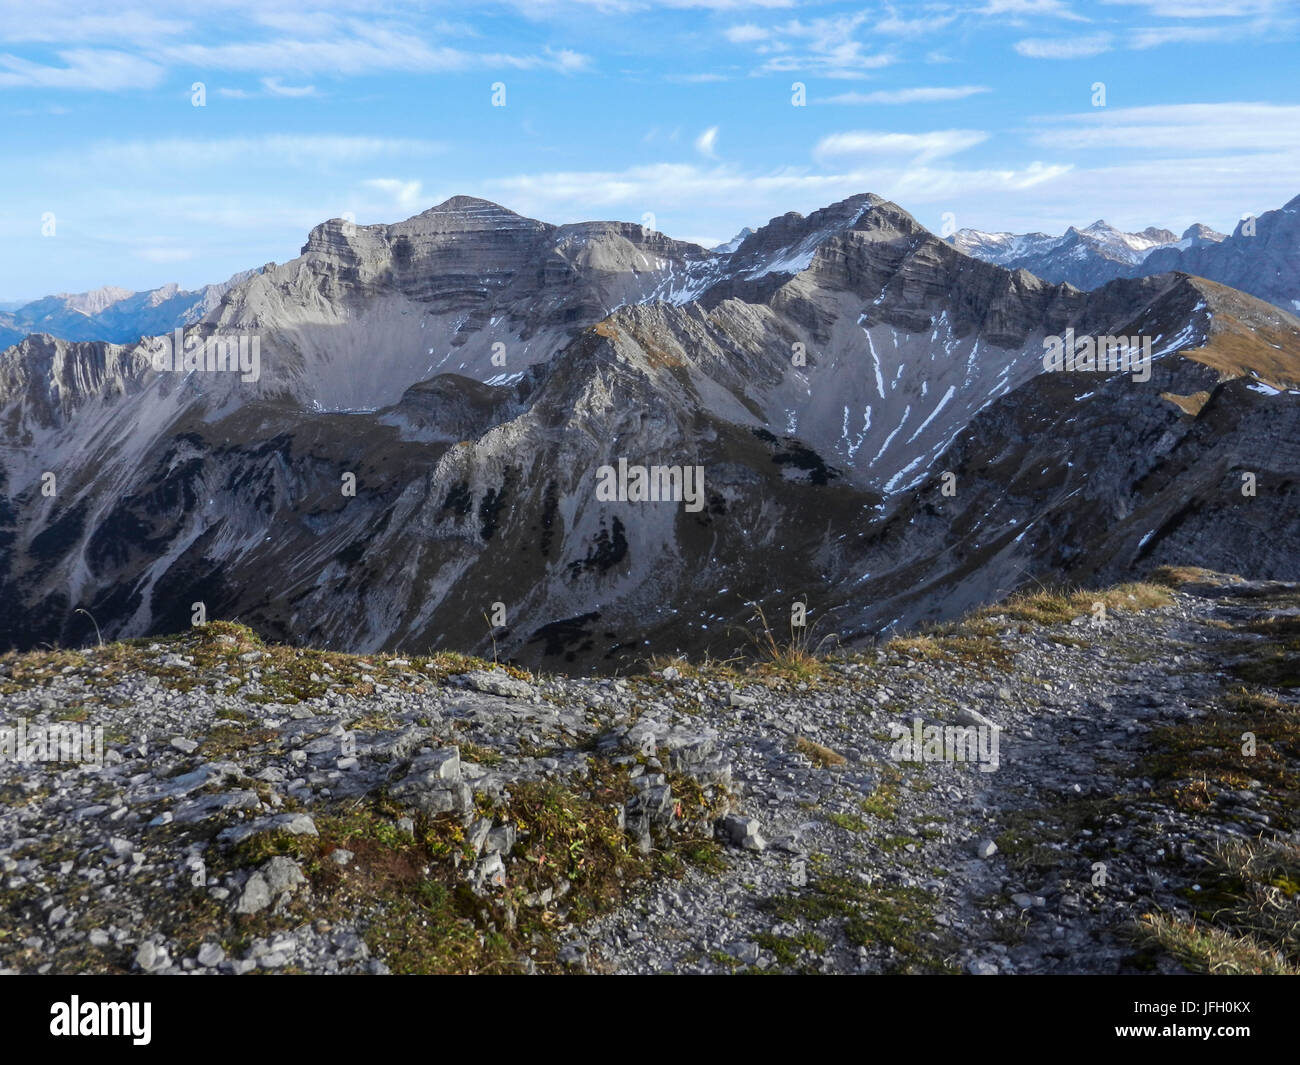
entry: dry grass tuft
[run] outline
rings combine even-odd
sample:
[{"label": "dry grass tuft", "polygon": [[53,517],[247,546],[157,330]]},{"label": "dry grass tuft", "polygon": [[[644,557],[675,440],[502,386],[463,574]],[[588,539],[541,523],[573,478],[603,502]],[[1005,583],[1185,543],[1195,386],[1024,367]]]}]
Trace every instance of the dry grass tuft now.
[{"label": "dry grass tuft", "polygon": [[978,611],[975,617],[1004,616],[1014,620],[1047,625],[1069,622],[1078,617],[1091,614],[1097,602],[1103,604],[1107,611],[1135,612],[1163,607],[1173,602],[1168,588],[1145,582],[1130,582],[1102,590],[1044,588],[1036,591],[1017,593],[1003,602]]},{"label": "dry grass tuft", "polygon": [[1212,974],[1267,974],[1300,975],[1300,845],[1281,840],[1249,842],[1235,841],[1221,845],[1212,856],[1210,872],[1199,896],[1197,918],[1186,921],[1164,915],[1144,915],[1138,934],[1149,943],[1170,952],[1190,971]]},{"label": "dry grass tuft", "polygon": [[801,736],[797,736],[794,741],[795,750],[805,755],[816,765],[822,768],[830,768],[844,765],[848,761],[845,757],[832,749]]},{"label": "dry grass tuft", "polygon": [[1193,566],[1161,566],[1151,572],[1149,579],[1152,583],[1175,589],[1191,584],[1227,579],[1240,580],[1241,578],[1229,575],[1221,574],[1209,569]]},{"label": "dry grass tuft", "polygon": [[754,604],[755,614],[751,620],[760,623],[760,634],[748,629],[746,633],[761,659],[757,669],[760,674],[773,674],[794,680],[806,681],[821,677],[828,669],[821,649],[833,637],[827,636],[814,644],[812,635],[813,625],[790,626],[790,637],[784,642],[778,641],[769,624],[761,605]]}]

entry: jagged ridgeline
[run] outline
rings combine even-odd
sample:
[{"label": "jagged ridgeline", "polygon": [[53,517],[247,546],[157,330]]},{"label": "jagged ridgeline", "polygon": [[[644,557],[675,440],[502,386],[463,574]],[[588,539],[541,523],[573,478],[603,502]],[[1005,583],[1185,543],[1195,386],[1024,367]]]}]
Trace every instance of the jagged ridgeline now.
[{"label": "jagged ridgeline", "polygon": [[[273,640],[355,650],[490,652],[551,669],[613,670],[667,652],[726,654],[743,645],[756,600],[782,632],[794,601],[806,602],[814,631],[851,640],[968,610],[1033,578],[1109,584],[1162,564],[1192,564],[1274,578],[1297,577],[1300,322],[1273,304],[1184,272],[1120,279],[1088,292],[965,255],[890,202],[861,194],[806,216],[790,213],[712,252],[627,222],[551,225],[463,196],[396,225],[320,224],[297,259],[240,278],[190,322],[128,345],[30,335],[0,355],[0,648],[93,641],[92,614],[105,639],[181,630],[198,617],[241,620]],[[1045,373],[1043,351],[1062,336],[1143,338],[1151,360],[1144,373],[1077,368]]]},{"label": "jagged ridgeline", "polygon": [[1048,281],[1065,282],[1089,290],[1116,278],[1148,276],[1178,270],[1235,287],[1294,313],[1300,310],[1300,195],[1279,209],[1243,217],[1229,236],[1200,223],[1187,227],[1181,236],[1153,225],[1137,233],[1124,232],[1100,220],[1084,228],[1070,227],[1060,238],[1042,234],[987,233],[972,229],[958,230],[948,241],[970,255],[1013,269],[1023,268]]}]

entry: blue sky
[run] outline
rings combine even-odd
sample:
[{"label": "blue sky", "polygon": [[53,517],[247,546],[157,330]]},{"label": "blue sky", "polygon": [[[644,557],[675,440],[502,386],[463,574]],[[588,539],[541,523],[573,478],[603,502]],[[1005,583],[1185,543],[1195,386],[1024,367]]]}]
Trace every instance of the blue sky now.
[{"label": "blue sky", "polygon": [[[139,290],[174,280],[189,288],[298,253],[312,225],[349,212],[361,224],[402,220],[457,193],[478,195],[554,223],[598,218],[645,219],[672,236],[711,245],[788,210],[809,211],[857,192],[873,191],[899,202],[926,225],[1055,232],[1102,217],[1125,228],[1205,222],[1222,229],[1300,194],[1300,4],[1295,0],[943,0],[913,3],[818,3],[811,0],[549,0],[485,3],[209,0],[201,5],[0,1],[0,103],[6,164],[0,172],[0,301],[113,284]],[[492,85],[505,84],[505,107],[492,106]],[[795,82],[805,85],[806,107],[791,104]],[[192,106],[195,82],[204,83],[205,106]],[[1097,82],[1105,85],[1105,107],[1092,106]]]}]

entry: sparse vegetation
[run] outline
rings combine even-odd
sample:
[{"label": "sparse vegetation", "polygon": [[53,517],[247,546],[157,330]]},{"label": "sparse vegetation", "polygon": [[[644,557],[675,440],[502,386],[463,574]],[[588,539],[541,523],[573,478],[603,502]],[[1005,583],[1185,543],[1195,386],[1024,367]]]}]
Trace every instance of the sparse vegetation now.
[{"label": "sparse vegetation", "polygon": [[[1045,925],[1015,891],[1068,900],[1064,912],[1107,923],[1108,936],[1126,921],[1141,944],[1124,964],[1212,972],[1297,972],[1298,848],[1266,839],[1293,830],[1300,791],[1300,707],[1285,683],[1261,684],[1252,670],[1281,668],[1300,632],[1287,588],[1260,584],[1224,605],[1126,621],[1106,635],[1075,621],[1101,602],[1117,615],[1160,607],[1187,573],[1160,575],[1162,582],[1103,590],[1043,590],[853,655],[827,654],[797,641],[792,661],[759,612],[768,649],[744,662],[651,658],[655,674],[602,682],[599,696],[564,701],[565,681],[542,677],[535,686],[552,703],[534,716],[523,699],[503,698],[500,724],[436,711],[469,703],[453,691],[427,700],[393,697],[489,662],[458,656],[350,655],[271,646],[243,627],[222,621],[173,637],[64,652],[3,656],[0,677],[31,692],[62,676],[85,677],[49,705],[52,720],[79,721],[97,715],[96,688],[140,671],[161,678],[163,688],[244,688],[237,701],[209,711],[195,749],[167,746],[159,782],[192,773],[203,762],[229,760],[244,765],[242,780],[216,779],[192,795],[199,800],[232,789],[256,792],[261,812],[310,812],[320,835],[258,832],[231,850],[212,841],[229,817],[151,825],[141,849],[150,854],[204,843],[209,876],[235,894],[245,873],[280,855],[298,862],[310,885],[249,916],[233,913],[233,898],[181,887],[175,905],[163,905],[162,880],[139,888],[154,931],[190,957],[202,943],[219,943],[230,957],[268,949],[275,936],[316,923],[356,937],[396,972],[560,971],[578,963],[563,948],[585,923],[667,878],[686,878],[683,899],[705,875],[722,875],[726,889],[709,918],[737,922],[722,938],[648,949],[594,930],[591,941],[665,966],[709,959],[730,971],[753,971],[753,941],[783,970],[945,972],[953,965],[988,971],[977,944],[1040,944]],[[1035,729],[1082,716],[1060,712],[1093,700],[1138,724],[1122,742],[1093,718],[1072,734],[1103,738],[1095,780],[1076,792],[1048,787],[1037,807],[1023,809],[1024,795],[950,826],[946,796],[970,794],[964,777],[880,757],[881,724],[922,710],[945,719],[967,705],[959,686],[973,678],[991,716],[1013,729],[1037,707]],[[722,816],[723,749],[669,733],[653,751],[627,730],[643,721],[693,732],[696,712],[705,728],[750,727],[788,809],[752,847],[741,848]],[[452,815],[429,816],[387,796],[405,766],[374,767],[403,735],[418,747],[457,744],[466,781],[483,781]],[[313,692],[356,695],[356,708],[339,722],[357,735],[367,791],[304,787],[294,777],[333,772],[335,749],[321,744],[315,707],[284,714],[248,704],[309,698]],[[1014,883],[990,896],[978,916],[930,894],[954,843],[963,848],[974,831],[996,843],[993,859]],[[1100,861],[1122,885],[1147,872],[1187,903],[1141,917],[1090,877]],[[511,829],[501,884],[475,889],[482,836],[469,831],[477,816]],[[1188,862],[1225,825],[1260,837],[1246,851],[1222,850],[1210,866]],[[654,792],[656,815],[680,826],[668,838],[657,825],[648,853],[637,846],[638,797]],[[132,956],[120,949],[60,957],[56,963],[100,971],[129,970]],[[745,852],[799,844],[791,881]],[[35,775],[0,796],[11,808],[46,802]],[[613,926],[671,934],[675,929],[633,906]],[[42,848],[39,890],[53,891],[60,852]],[[745,687],[769,689],[760,713],[741,711]],[[84,808],[118,800],[109,786],[78,799]],[[946,922],[965,919],[973,938],[957,946]],[[121,914],[100,907],[84,919],[121,926]],[[1131,691],[1132,677],[1152,677],[1152,698]],[[1078,679],[1093,661],[1108,679],[1095,685]],[[1133,650],[1170,666],[1127,666]],[[767,830],[763,807],[735,811]],[[555,760],[515,776],[517,759]],[[5,958],[34,967],[37,955],[10,951]],[[1173,668],[1187,671],[1177,685],[1160,682]],[[254,774],[261,761],[278,765],[277,774]],[[1015,678],[983,680],[993,670],[1015,671]],[[167,803],[137,807],[150,820]],[[753,901],[772,922],[754,925]]]},{"label": "sparse vegetation", "polygon": [[976,613],[976,617],[1005,616],[1013,620],[1048,625],[1063,623],[1092,613],[1095,603],[1102,603],[1108,611],[1141,611],[1159,608],[1173,602],[1169,589],[1152,583],[1133,582],[1102,590],[1042,588],[1036,591],[1018,593],[1000,604],[984,608]]},{"label": "sparse vegetation", "polygon": [[653,675],[661,675],[665,669],[675,668],[682,677],[697,680],[722,679],[733,679],[743,676],[743,659],[735,658],[719,660],[706,655],[697,661],[693,662],[683,655],[654,655],[648,659],[646,667]]},{"label": "sparse vegetation", "polygon": [[1182,920],[1162,914],[1144,914],[1137,930],[1139,940],[1169,952],[1192,972],[1216,974],[1271,974],[1300,975],[1300,848],[1293,842],[1276,840],[1225,843],[1214,854],[1201,891],[1187,893],[1196,906],[1196,919]]},{"label": "sparse vegetation", "polygon": [[[759,907],[780,921],[818,923],[837,919],[849,944],[885,952],[889,971],[915,973],[938,973],[951,971],[945,956],[952,944],[933,919],[934,898],[916,888],[868,885],[854,878],[842,876],[821,876],[800,893],[768,898]],[[789,967],[798,961],[798,955],[777,951],[778,960]],[[821,940],[805,942],[807,950]]]},{"label": "sparse vegetation", "polygon": [[784,677],[804,681],[820,677],[826,672],[826,662],[821,650],[833,637],[827,636],[814,643],[813,636],[814,625],[795,625],[792,618],[789,637],[783,642],[778,640],[771,628],[761,604],[754,604],[754,614],[751,620],[761,625],[761,632],[747,631],[748,636],[758,656],[759,662],[756,668],[760,674],[774,674]]},{"label": "sparse vegetation", "polygon": [[1244,626],[1244,630],[1268,637],[1267,642],[1251,647],[1248,656],[1238,661],[1233,667],[1237,675],[1250,683],[1276,688],[1300,688],[1300,617],[1293,615],[1281,615],[1255,621]]},{"label": "sparse vegetation", "polygon": [[1140,769],[1161,787],[1171,787],[1175,804],[1192,812],[1207,809],[1221,791],[1262,787],[1266,793],[1259,798],[1277,828],[1286,828],[1294,823],[1294,812],[1300,791],[1300,710],[1267,696],[1237,688],[1227,695],[1221,707],[1197,721],[1154,729],[1148,736],[1149,750]]},{"label": "sparse vegetation", "polygon": [[983,669],[1007,669],[1011,663],[1011,653],[987,629],[992,627],[976,620],[933,627],[917,635],[900,637],[889,641],[886,648],[891,652],[924,662],[937,661],[951,661]]},{"label": "sparse vegetation", "polygon": [[845,757],[832,749],[801,736],[797,736],[794,741],[794,749],[809,758],[816,765],[822,768],[831,768],[844,765],[848,761]]},{"label": "sparse vegetation", "polygon": [[[516,782],[509,802],[495,811],[496,820],[515,825],[519,841],[508,887],[482,895],[472,892],[458,868],[472,857],[461,820],[450,815],[415,817],[413,834],[397,827],[403,808],[379,794],[316,817],[319,837],[271,833],[251,837],[229,854],[230,867],[253,867],[276,855],[288,855],[302,863],[316,894],[311,913],[318,919],[337,920],[359,913],[371,951],[385,958],[395,973],[502,973],[519,971],[526,956],[541,969],[557,968],[558,935],[567,924],[583,921],[611,907],[630,889],[652,875],[680,875],[686,866],[640,854],[617,825],[614,800],[626,797],[624,772],[599,764],[590,798],[552,782]],[[716,844],[688,839],[683,859],[705,869],[721,867]],[[526,904],[544,890],[563,902],[565,921],[558,920],[555,909]],[[345,869],[328,858],[339,847],[355,855]]]},{"label": "sparse vegetation", "polygon": [[[1175,589],[1181,588],[1183,585],[1216,579],[1223,579],[1222,575],[1218,574],[1214,571],[1194,566],[1161,566],[1151,572],[1149,579],[1152,583]],[[1233,577],[1227,579],[1238,580],[1241,578]]]},{"label": "sparse vegetation", "polygon": [[899,789],[902,779],[902,772],[894,766],[887,766],[882,768],[880,781],[871,795],[861,801],[860,806],[864,813],[883,820],[892,820],[896,817],[899,798]]},{"label": "sparse vegetation", "polygon": [[[56,677],[76,672],[90,687],[109,687],[130,673],[157,677],[170,690],[191,691],[209,671],[223,666],[223,684],[237,687],[254,680],[262,691],[245,693],[248,702],[278,702],[291,704],[333,691],[344,695],[370,695],[376,684],[416,688],[471,670],[500,669],[521,680],[531,680],[531,674],[514,666],[491,662],[454,652],[439,652],[429,656],[405,656],[388,653],[370,656],[295,647],[264,642],[253,630],[241,624],[217,620],[173,636],[129,639],[82,650],[10,652],[0,656],[0,695],[50,683]],[[165,665],[168,656],[176,656],[184,661]]]}]

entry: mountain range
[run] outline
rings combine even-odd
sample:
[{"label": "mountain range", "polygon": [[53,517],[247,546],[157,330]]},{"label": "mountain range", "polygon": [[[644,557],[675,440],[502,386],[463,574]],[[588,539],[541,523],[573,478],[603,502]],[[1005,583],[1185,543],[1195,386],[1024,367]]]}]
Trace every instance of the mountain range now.
[{"label": "mountain range", "polygon": [[224,283],[207,285],[193,291],[182,290],[174,283],[140,293],[110,285],[81,294],[58,294],[31,301],[0,304],[0,346],[8,346],[33,333],[44,333],[70,340],[103,340],[118,343],[129,343],[143,336],[160,334],[198,321],[213,310],[228,291],[259,271],[249,270],[237,274]]},{"label": "mountain range", "polygon": [[1100,220],[1083,229],[1071,227],[1060,238],[1042,234],[987,233],[972,229],[961,229],[948,238],[952,245],[968,254],[1011,269],[1025,269],[1045,280],[1068,283],[1080,289],[1092,289],[1112,280],[1180,271],[1211,279],[1245,291],[1293,313],[1300,311],[1300,195],[1278,209],[1242,219],[1228,236],[1199,223],[1187,228],[1179,238],[1169,230],[1151,226],[1139,233],[1124,232]]},{"label": "mountain range", "polygon": [[[474,650],[571,670],[628,668],[655,652],[728,653],[743,645],[756,602],[780,625],[795,601],[806,603],[813,633],[853,641],[960,612],[1032,580],[1111,581],[1164,562],[1295,578],[1300,538],[1300,322],[1271,299],[1179,269],[1114,278],[1090,290],[989,261],[933,234],[895,203],[864,193],[805,216],[791,212],[713,251],[625,222],[551,225],[463,195],[394,226],[328,221],[312,230],[298,258],[250,272],[166,319],[192,345],[254,343],[256,372],[172,368],[165,335],[112,342],[31,334],[0,354],[0,646],[86,642],[93,618],[106,638],[182,630],[196,615],[244,621],[273,639],[357,650]],[[1194,234],[1182,250],[1156,232],[1134,270],[1161,256],[1215,255],[1219,273],[1295,255],[1293,204],[1260,217],[1256,237]],[[1149,343],[1150,372],[1044,372],[1044,348],[1059,336],[1120,336]],[[702,470],[703,507],[600,497],[601,469]]]}]

